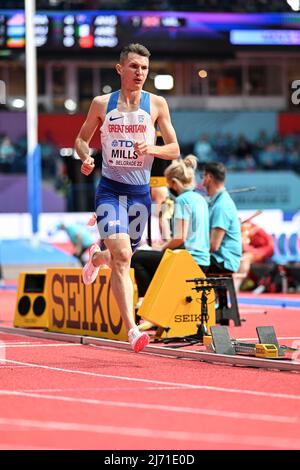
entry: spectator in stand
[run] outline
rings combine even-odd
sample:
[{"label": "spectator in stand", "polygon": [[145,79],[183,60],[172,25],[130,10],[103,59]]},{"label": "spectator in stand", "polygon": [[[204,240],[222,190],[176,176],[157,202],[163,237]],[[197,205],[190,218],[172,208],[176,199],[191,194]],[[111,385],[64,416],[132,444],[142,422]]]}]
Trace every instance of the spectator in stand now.
[{"label": "spectator in stand", "polygon": [[261,151],[267,146],[270,141],[270,139],[267,134],[265,130],[261,130],[259,133],[257,138],[254,143],[255,149],[257,152]]},{"label": "spectator in stand", "polygon": [[300,150],[298,150],[296,146],[294,148],[290,150],[286,150],[285,159],[286,162],[289,170],[290,168],[298,173],[300,172]]},{"label": "spectator in stand", "polygon": [[238,171],[252,171],[256,169],[256,163],[252,155],[250,154],[245,156],[242,160],[240,159],[235,155],[231,155],[228,159],[226,163],[226,166],[227,170]]},{"label": "spectator in stand", "polygon": [[259,165],[262,169],[269,170],[273,170],[277,168],[281,160],[281,157],[278,145],[274,140],[268,144],[266,148],[259,153],[258,158]]},{"label": "spectator in stand", "polygon": [[14,162],[16,152],[14,147],[10,139],[7,135],[5,135],[0,138],[0,167],[1,171],[6,172],[10,172],[12,166],[13,160]]},{"label": "spectator in stand", "polygon": [[46,179],[55,182],[57,178],[58,174],[58,156],[59,152],[57,147],[54,143],[49,140],[40,143],[41,150],[42,168],[42,175],[43,179]]},{"label": "spectator in stand", "polygon": [[[194,145],[194,151],[198,161],[198,166],[202,167],[204,163],[214,160],[225,164],[227,169],[233,171],[253,171],[257,169],[264,170],[292,170],[300,173],[300,137],[296,135],[291,135],[281,136],[277,133],[270,136],[262,129],[255,140],[250,142],[242,133],[237,139],[233,138],[231,134],[224,134],[217,132],[213,136],[203,135]],[[196,173],[197,185],[199,185],[199,173]]]},{"label": "spectator in stand", "polygon": [[195,143],[194,148],[194,154],[195,154],[197,158],[199,163],[204,163],[209,161],[213,161],[215,153],[212,146],[210,142],[207,134],[202,134],[199,138],[199,140]]},{"label": "spectator in stand", "polygon": [[227,157],[232,154],[235,146],[235,142],[232,134],[231,133],[227,133],[224,135],[225,149],[225,154]]},{"label": "spectator in stand", "polygon": [[241,134],[238,139],[237,145],[234,152],[237,157],[242,160],[247,156],[250,155],[252,155],[252,146],[251,144],[246,138],[243,134]]}]

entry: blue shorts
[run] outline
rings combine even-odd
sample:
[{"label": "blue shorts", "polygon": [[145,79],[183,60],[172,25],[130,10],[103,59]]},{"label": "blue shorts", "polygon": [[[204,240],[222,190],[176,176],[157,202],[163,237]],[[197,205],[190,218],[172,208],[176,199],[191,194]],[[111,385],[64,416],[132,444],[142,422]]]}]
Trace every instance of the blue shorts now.
[{"label": "blue shorts", "polygon": [[151,198],[149,185],[134,185],[126,184],[114,181],[102,176],[96,191],[95,202],[98,228],[101,240],[103,240],[116,233],[124,233],[129,234],[132,249],[134,252],[141,239],[151,212]]}]

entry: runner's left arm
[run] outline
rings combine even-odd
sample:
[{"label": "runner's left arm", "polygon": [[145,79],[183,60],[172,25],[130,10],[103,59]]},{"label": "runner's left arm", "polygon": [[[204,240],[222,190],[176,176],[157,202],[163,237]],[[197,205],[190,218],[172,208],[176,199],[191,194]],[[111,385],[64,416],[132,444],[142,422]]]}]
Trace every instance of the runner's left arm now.
[{"label": "runner's left arm", "polygon": [[135,150],[140,154],[145,155],[149,155],[166,160],[171,160],[178,159],[180,155],[180,150],[176,135],[176,133],[171,121],[169,110],[166,100],[162,97],[156,96],[156,104],[158,111],[157,123],[159,127],[164,143],[164,145],[156,146],[158,145],[149,145],[145,142],[139,142],[135,143]]}]

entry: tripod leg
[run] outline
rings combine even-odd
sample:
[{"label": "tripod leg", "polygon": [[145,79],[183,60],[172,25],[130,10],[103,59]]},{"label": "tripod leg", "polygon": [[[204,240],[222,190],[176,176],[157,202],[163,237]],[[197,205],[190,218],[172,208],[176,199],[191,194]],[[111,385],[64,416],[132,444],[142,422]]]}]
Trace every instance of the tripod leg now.
[{"label": "tripod leg", "polygon": [[198,336],[200,341],[203,342],[203,337],[208,335],[207,323],[208,319],[207,302],[207,296],[205,290],[203,290],[201,298],[201,307],[200,320],[200,324],[196,326],[198,326],[197,332],[197,336]]},{"label": "tripod leg", "polygon": [[222,288],[217,289],[218,306],[217,311],[217,322],[221,325],[229,326],[229,319],[223,317],[227,316],[226,315],[226,311],[228,310],[227,296],[227,291],[226,287]]}]

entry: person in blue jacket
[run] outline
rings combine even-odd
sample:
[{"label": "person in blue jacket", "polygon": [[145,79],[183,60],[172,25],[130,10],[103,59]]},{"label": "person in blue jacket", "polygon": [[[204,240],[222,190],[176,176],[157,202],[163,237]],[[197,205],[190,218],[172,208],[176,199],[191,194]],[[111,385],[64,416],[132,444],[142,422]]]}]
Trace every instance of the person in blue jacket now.
[{"label": "person in blue jacket", "polygon": [[203,172],[202,183],[207,192],[209,199],[210,248],[210,266],[207,272],[210,273],[230,274],[238,271],[240,264],[242,253],[242,247],[241,228],[236,206],[230,195],[225,187],[226,169],[223,163],[217,162],[209,162],[204,165]]},{"label": "person in blue jacket", "polygon": [[[208,277],[217,275],[230,276],[239,270],[242,254],[242,242],[240,222],[235,204],[225,187],[226,169],[223,163],[217,162],[209,162],[204,165],[202,181],[203,185],[206,190],[209,197],[209,203],[210,249],[210,265],[206,273]],[[216,291],[218,307],[223,312],[223,308],[227,308],[227,293],[226,288],[220,288]],[[225,325],[229,324],[227,319],[222,319],[220,323]]]}]

